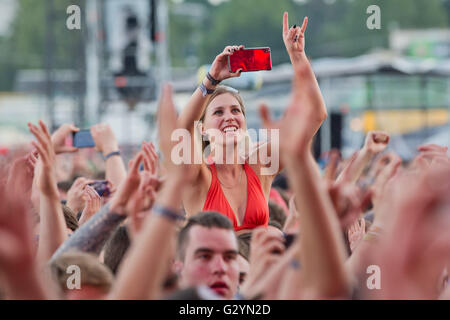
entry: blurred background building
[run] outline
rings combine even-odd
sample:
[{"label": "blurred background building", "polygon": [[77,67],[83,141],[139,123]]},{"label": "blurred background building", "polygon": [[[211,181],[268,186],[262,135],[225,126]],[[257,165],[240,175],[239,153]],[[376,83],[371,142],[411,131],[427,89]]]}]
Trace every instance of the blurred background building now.
[{"label": "blurred background building", "polygon": [[[243,44],[247,47],[270,46],[272,54],[273,71],[249,73],[227,82],[241,91],[248,108],[248,126],[254,128],[260,127],[257,109],[260,102],[265,101],[277,116],[281,116],[289,98],[292,72],[281,36],[282,12],[288,11],[291,25],[300,24],[305,14],[310,18],[306,38],[306,50],[318,78],[330,114],[320,131],[315,142],[315,154],[319,156],[334,146],[347,155],[360,147],[368,130],[387,130],[392,136],[390,147],[407,159],[413,156],[418,145],[424,143],[450,144],[449,114],[450,106],[450,0],[156,0],[0,0],[0,147],[28,141],[26,122],[43,119],[54,128],[65,122],[73,122],[84,129],[97,122],[111,123],[122,145],[138,144],[145,139],[154,139],[156,103],[162,81],[172,80],[176,93],[175,99],[178,109],[182,108],[218,53],[228,44]],[[381,30],[368,30],[366,7],[375,3],[381,8]],[[81,10],[81,30],[68,30],[66,26],[68,5],[78,5]]]}]

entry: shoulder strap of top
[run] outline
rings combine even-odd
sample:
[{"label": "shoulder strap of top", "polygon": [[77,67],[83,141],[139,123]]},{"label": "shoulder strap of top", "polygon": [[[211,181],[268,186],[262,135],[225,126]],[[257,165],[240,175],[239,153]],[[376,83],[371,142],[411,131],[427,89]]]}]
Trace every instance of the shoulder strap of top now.
[{"label": "shoulder strap of top", "polygon": [[214,162],[210,162],[212,163],[208,163],[210,164],[208,165],[211,170],[213,177],[217,176],[217,170]]},{"label": "shoulder strap of top", "polygon": [[244,164],[244,169],[248,176],[249,172],[252,176],[256,176],[256,174],[249,164],[246,161]]}]

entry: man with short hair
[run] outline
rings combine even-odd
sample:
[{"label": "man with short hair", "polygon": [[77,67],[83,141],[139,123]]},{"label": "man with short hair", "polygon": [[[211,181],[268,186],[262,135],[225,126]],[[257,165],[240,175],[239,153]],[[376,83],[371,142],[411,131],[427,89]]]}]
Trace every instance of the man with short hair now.
[{"label": "man with short hair", "polygon": [[220,213],[210,211],[208,212],[203,212],[189,219],[186,225],[180,232],[178,238],[178,245],[177,260],[175,263],[175,267],[180,277],[180,287],[185,288],[193,286],[206,285],[217,294],[226,299],[232,299],[238,291],[239,279],[238,245],[233,226],[230,220]]}]

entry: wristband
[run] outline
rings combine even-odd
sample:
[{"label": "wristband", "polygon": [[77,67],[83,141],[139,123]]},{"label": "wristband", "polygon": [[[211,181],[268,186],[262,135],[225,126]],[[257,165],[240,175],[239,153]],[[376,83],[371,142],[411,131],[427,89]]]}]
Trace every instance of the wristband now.
[{"label": "wristband", "polygon": [[206,75],[206,76],[211,83],[211,84],[215,86],[216,85],[217,85],[222,81],[214,79],[208,71]]},{"label": "wristband", "polygon": [[166,217],[173,221],[181,220],[185,220],[185,217],[183,216],[178,212],[163,206],[156,204],[154,204],[154,205],[151,210],[152,210],[152,213],[155,214]]},{"label": "wristband", "polygon": [[202,82],[199,87],[202,93],[202,96],[205,97],[206,97],[207,94],[211,94],[216,90],[211,89],[207,89],[203,83],[204,82]]},{"label": "wristband", "polygon": [[105,161],[109,158],[116,155],[120,155],[120,151],[114,151],[107,154],[107,155],[103,157]]}]

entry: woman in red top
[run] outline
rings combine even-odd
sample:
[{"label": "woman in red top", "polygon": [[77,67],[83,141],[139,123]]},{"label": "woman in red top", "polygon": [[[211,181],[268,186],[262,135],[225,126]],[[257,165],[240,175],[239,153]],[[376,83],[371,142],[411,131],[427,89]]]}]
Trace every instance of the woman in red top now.
[{"label": "woman in red top", "polygon": [[[272,174],[265,174],[264,168],[271,167],[270,160],[278,156],[278,141],[270,141],[263,146],[268,148],[264,156],[258,153],[257,161],[249,161],[249,152],[238,152],[239,147],[243,145],[248,147],[247,130],[244,104],[238,92],[234,89],[216,85],[221,81],[228,78],[240,76],[240,70],[231,74],[228,69],[228,57],[244,46],[228,46],[215,58],[208,75],[202,82],[203,88],[197,88],[178,119],[182,122],[194,118],[199,119],[199,123],[191,125],[190,133],[194,138],[196,129],[206,141],[201,148],[193,148],[194,152],[209,151],[199,164],[191,164],[190,171],[193,183],[183,196],[183,204],[188,216],[207,210],[218,211],[230,218],[238,234],[250,231],[257,226],[267,226],[269,217],[268,210],[268,200],[272,181],[281,168],[281,164]],[[320,99],[322,108],[315,110],[310,121],[310,140],[327,115],[319,87],[304,51],[304,33],[307,23],[306,17],[301,28],[295,25],[289,29],[287,12],[283,19],[283,39],[295,71],[303,81],[298,86],[315,86],[315,99]],[[267,107],[261,107],[263,121],[268,119]],[[194,145],[200,145],[193,138]],[[305,108],[311,107],[305,104]]]}]

